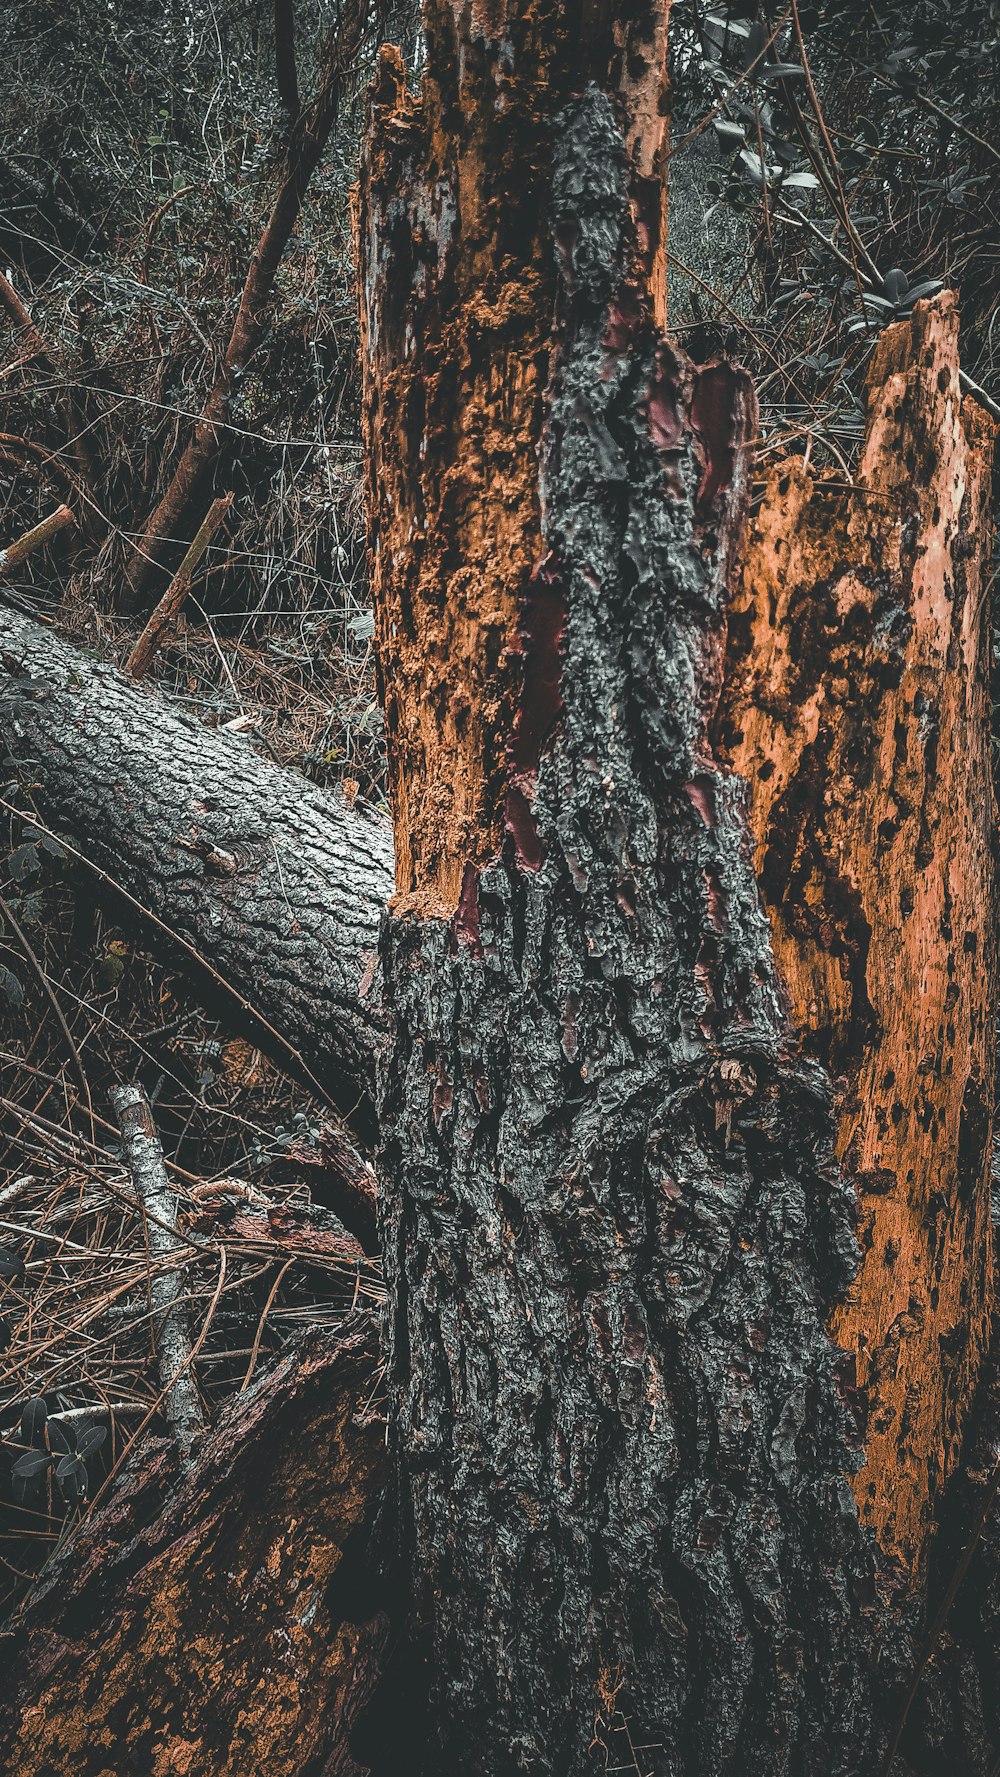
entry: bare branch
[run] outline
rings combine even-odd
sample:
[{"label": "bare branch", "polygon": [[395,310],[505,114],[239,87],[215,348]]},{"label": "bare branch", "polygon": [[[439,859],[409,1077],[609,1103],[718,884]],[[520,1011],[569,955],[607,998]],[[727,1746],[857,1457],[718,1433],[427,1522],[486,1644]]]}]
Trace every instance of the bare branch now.
[{"label": "bare branch", "polygon": [[110,1097],[121,1128],[125,1161],[143,1214],[151,1264],[150,1295],[153,1307],[158,1370],[165,1395],[164,1408],[184,1462],[189,1462],[194,1439],[204,1430],[205,1422],[191,1362],[192,1347],[180,1273],[173,1262],[185,1248],[176,1234],[176,1201],[168,1180],[162,1152],[146,1096],[138,1085],[125,1085],[115,1089]]},{"label": "bare branch", "polygon": [[124,588],[123,603],[134,608],[144,591],[169,539],[178,535],[199,482],[219,452],[231,402],[245,370],[263,335],[265,312],[278,267],[299,215],[304,195],[321,158],[338,113],[343,79],[352,65],[359,44],[365,13],[363,0],[353,0],[331,52],[321,88],[311,107],[300,114],[292,131],[276,201],[251,260],[222,367],[169,484],[133,552],[129,569],[131,586]]},{"label": "bare branch", "polygon": [[195,571],[216,530],[228,512],[233,496],[229,493],[214,500],[172,580],[144,627],[126,664],[126,669],[135,679],[144,675],[167,629],[176,618],[188,594]]},{"label": "bare branch", "polygon": [[68,506],[63,505],[0,552],[0,579],[9,577],[35,549],[41,547],[68,526],[75,524],[74,514]]}]

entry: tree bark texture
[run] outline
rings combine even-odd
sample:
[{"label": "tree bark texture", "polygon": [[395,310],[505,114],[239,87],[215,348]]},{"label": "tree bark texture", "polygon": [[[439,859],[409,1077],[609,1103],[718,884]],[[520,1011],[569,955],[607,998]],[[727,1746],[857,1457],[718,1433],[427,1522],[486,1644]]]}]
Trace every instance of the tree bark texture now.
[{"label": "tree bark texture", "polygon": [[348,1748],[351,1731],[380,1678],[390,1628],[382,1603],[359,1583],[357,1557],[376,1512],[386,1466],[384,1416],[370,1405],[376,1390],[377,1353],[371,1328],[362,1323],[336,1341],[315,1339],[270,1371],[248,1395],[235,1398],[181,1480],[173,1444],[162,1445],[123,1475],[106,1504],[85,1523],[22,1609],[4,1646],[6,1672],[0,1742],[7,1777],[243,1777],[265,1771],[275,1777],[363,1777]]},{"label": "tree bark texture", "polygon": [[259,1040],[287,1063],[290,1051],[344,1109],[363,1111],[374,1090],[374,1056],[384,1036],[373,983],[379,922],[392,884],[392,845],[387,822],[259,758],[241,738],[213,732],[16,612],[0,609],[0,733],[5,751],[22,767],[40,813],[157,920],[179,937],[268,1028],[256,1027]]},{"label": "tree bark texture", "polygon": [[853,490],[837,474],[810,475],[796,458],[773,465],[750,537],[743,581],[731,611],[725,685],[716,723],[717,751],[748,781],[759,878],[776,954],[805,1050],[831,1070],[838,1096],[838,1152],[858,1192],[862,1265],[846,1302],[833,1316],[835,1337],[857,1360],[857,1380],[867,1405],[867,1458],[854,1483],[862,1518],[907,1566],[921,1564],[942,1485],[956,1467],[964,1426],[990,1336],[993,1295],[990,1176],[997,987],[988,587],[995,422],[959,389],[958,307],[948,292],[881,336],[870,368],[867,437]]},{"label": "tree bark texture", "polygon": [[374,592],[394,816],[398,905],[452,913],[466,872],[494,855],[507,818],[520,819],[524,797],[508,780],[505,763],[521,663],[520,596],[544,555],[535,458],[551,343],[556,267],[548,245],[547,190],[552,114],[543,95],[587,78],[590,62],[600,66],[617,93],[634,167],[637,241],[659,316],[665,304],[666,11],[643,0],[620,21],[596,14],[586,35],[556,5],[500,6],[495,26],[444,0],[424,8],[429,63],[419,104],[408,99],[399,52],[384,50],[373,103],[383,123],[371,138],[361,174],[362,321]]},{"label": "tree bark texture", "polygon": [[[383,1076],[381,1216],[389,1298],[389,1385],[408,1557],[434,1685],[429,1771],[567,1777],[610,1763],[673,1777],[858,1772],[872,1749],[874,1696],[898,1671],[907,1635],[888,1564],[859,1517],[849,1478],[862,1459],[849,1358],[832,1344],[826,1323],[857,1269],[853,1191],[836,1161],[836,1114],[828,1072],[797,1044],[754,873],[745,783],[715,759],[709,733],[721,687],[727,594],[738,560],[755,407],[746,378],[722,364],[694,367],[662,337],[641,178],[612,44],[575,7],[470,9],[431,6],[422,95],[411,98],[390,61],[375,92],[361,190],[366,404],[377,621],[393,771],[398,900],[381,938],[385,986],[397,1026]],[[533,395],[514,408],[505,340],[455,329],[453,308],[469,252],[481,248],[484,295],[499,313],[525,296],[504,241],[522,230],[542,268],[531,286]],[[448,550],[455,509],[426,498],[460,473],[462,523],[502,591],[428,572]],[[492,403],[520,477],[502,496],[492,450],[456,452],[469,408]],[[454,693],[500,661],[491,732],[449,731],[450,657]],[[441,823],[434,793],[467,744],[483,766],[461,822]],[[403,423],[406,365],[428,381],[441,412]],[[438,135],[444,117],[450,141],[478,143],[472,205]]]}]

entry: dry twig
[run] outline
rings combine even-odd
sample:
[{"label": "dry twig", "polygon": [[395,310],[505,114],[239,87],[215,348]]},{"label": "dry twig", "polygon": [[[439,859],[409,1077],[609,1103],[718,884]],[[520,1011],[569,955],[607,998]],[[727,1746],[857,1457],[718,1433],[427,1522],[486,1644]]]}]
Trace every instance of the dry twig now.
[{"label": "dry twig", "polygon": [[204,1429],[204,1415],[191,1363],[192,1347],[181,1272],[174,1263],[184,1246],[170,1230],[176,1223],[176,1201],[168,1180],[161,1149],[146,1096],[138,1085],[124,1085],[113,1091],[112,1102],[121,1127],[126,1163],[144,1215],[150,1258],[160,1266],[150,1275],[150,1296],[155,1315],[154,1330],[159,1373],[164,1392],[164,1411],[176,1438],[183,1462],[189,1461],[194,1440]]}]

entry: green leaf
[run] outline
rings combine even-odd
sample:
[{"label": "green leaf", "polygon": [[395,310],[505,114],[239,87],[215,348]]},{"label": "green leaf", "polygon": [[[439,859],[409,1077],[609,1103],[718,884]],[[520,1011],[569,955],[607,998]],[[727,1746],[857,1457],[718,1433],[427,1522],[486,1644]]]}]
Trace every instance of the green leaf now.
[{"label": "green leaf", "polygon": [[0,992],[8,1005],[13,1010],[18,1010],[24,1005],[24,992],[21,982],[15,973],[7,965],[0,964]]},{"label": "green leaf", "polygon": [[34,1397],[28,1401],[23,1410],[20,1423],[20,1434],[22,1443],[34,1445],[39,1444],[44,1435],[47,1416],[47,1407],[43,1397]]},{"label": "green leaf", "polygon": [[49,1451],[29,1451],[16,1460],[12,1468],[11,1475],[20,1480],[30,1480],[35,1479],[48,1469],[52,1460]]},{"label": "green leaf", "polygon": [[107,1426],[93,1426],[84,1432],[80,1438],[77,1447],[77,1454],[82,1458],[94,1453],[106,1440],[108,1433]]}]

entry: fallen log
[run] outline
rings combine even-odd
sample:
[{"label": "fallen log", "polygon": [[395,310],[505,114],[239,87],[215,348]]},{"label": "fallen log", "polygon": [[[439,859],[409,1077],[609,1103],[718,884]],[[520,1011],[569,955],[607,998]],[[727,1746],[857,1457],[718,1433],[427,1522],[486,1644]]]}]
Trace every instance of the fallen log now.
[{"label": "fallen log", "polygon": [[230,1405],[181,1479],[173,1442],[160,1443],[118,1481],[108,1500],[81,1528],[30,1595],[6,1639],[7,1682],[0,1726],[0,1764],[9,1777],[137,1777],[188,1772],[189,1777],[243,1777],[255,1770],[277,1777],[363,1777],[349,1747],[350,1735],[381,1674],[391,1630],[383,1599],[355,1552],[363,1552],[380,1499],[386,1465],[385,1420],[372,1403],[378,1359],[372,1323],[363,1320],[338,1340],[312,1338]]},{"label": "fallen log", "polygon": [[255,1039],[287,1066],[290,1060],[365,1127],[375,1058],[385,1030],[373,982],[379,923],[392,886],[392,839],[383,818],[260,758],[242,738],[213,731],[20,613],[0,609],[0,748],[23,769],[36,808],[106,879],[152,916],[158,941],[177,942],[215,990],[223,989],[254,1027]]}]

